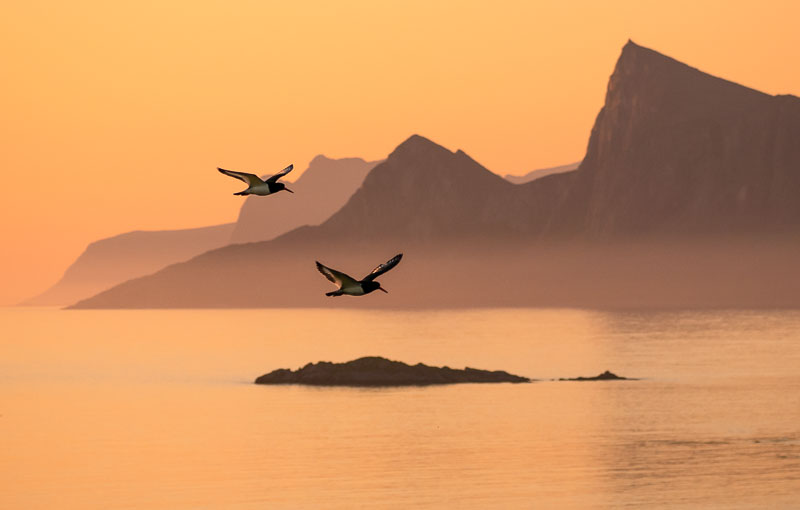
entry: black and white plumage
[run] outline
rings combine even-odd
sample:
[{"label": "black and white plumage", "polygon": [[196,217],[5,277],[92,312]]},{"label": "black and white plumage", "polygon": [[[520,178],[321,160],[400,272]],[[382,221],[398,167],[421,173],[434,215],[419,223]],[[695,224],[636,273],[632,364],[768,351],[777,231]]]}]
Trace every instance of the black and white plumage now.
[{"label": "black and white plumage", "polygon": [[331,282],[339,286],[338,290],[326,293],[326,296],[338,296],[345,295],[360,296],[378,290],[388,293],[375,279],[395,267],[400,261],[403,256],[401,252],[388,261],[378,266],[364,278],[359,281],[344,273],[330,268],[317,261],[316,264],[318,270]]},{"label": "black and white plumage", "polygon": [[294,169],[291,164],[281,171],[264,180],[256,175],[248,173],[234,171],[218,168],[218,171],[224,174],[235,178],[244,182],[249,186],[246,190],[239,192],[233,194],[243,196],[254,194],[252,195],[266,196],[284,190],[293,193],[293,191],[289,189],[282,183],[276,181],[286,175]]}]

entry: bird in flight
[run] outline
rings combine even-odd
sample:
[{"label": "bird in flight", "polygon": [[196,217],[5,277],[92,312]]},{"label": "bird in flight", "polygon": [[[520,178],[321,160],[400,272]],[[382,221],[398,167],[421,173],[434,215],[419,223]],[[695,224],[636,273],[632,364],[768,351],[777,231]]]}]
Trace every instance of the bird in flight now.
[{"label": "bird in flight", "polygon": [[340,287],[335,291],[329,292],[324,295],[329,296],[338,296],[345,295],[360,296],[378,290],[388,293],[375,279],[395,267],[400,261],[402,257],[401,253],[372,270],[366,277],[359,281],[344,273],[330,268],[317,261],[316,264],[317,268],[326,278]]},{"label": "bird in flight", "polygon": [[289,189],[282,183],[276,181],[293,170],[293,166],[291,164],[279,172],[264,180],[253,174],[222,169],[218,168],[219,172],[242,181],[248,184],[248,188],[240,192],[234,193],[234,195],[246,196],[251,194],[255,195],[264,196],[276,193],[283,190],[295,193]]}]

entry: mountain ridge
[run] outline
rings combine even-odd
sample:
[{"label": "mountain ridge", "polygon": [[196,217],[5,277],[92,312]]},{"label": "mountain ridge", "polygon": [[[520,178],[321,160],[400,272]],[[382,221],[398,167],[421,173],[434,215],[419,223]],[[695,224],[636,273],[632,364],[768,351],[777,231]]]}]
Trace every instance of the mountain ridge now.
[{"label": "mountain ridge", "polygon": [[[575,171],[550,175],[517,186],[490,172],[461,150],[452,151],[414,134],[371,170],[357,192],[330,218],[318,226],[295,229],[271,241],[219,249],[146,278],[132,281],[77,304],[76,307],[129,307],[332,306],[323,296],[328,283],[313,271],[309,261],[318,260],[347,272],[363,266],[362,272],[401,250],[406,254],[401,265],[385,277],[388,288],[401,290],[389,298],[336,301],[334,306],[400,307],[497,306],[718,307],[800,306],[800,278],[786,275],[799,241],[791,237],[800,223],[800,144],[800,103],[790,96],[770,96],[705,73],[629,41],[623,49],[609,81],[605,102],[592,128],[585,158]],[[264,260],[276,269],[265,270]]]},{"label": "mountain ridge", "polygon": [[45,291],[22,302],[21,306],[39,306],[62,305],[90,296],[119,283],[154,272],[168,265],[188,259],[192,256],[227,244],[234,227],[233,222],[214,226],[185,229],[150,231],[136,230],[93,241],[65,271],[61,278]]},{"label": "mountain ridge", "polygon": [[578,169],[567,207],[575,209],[585,206],[585,216],[578,228],[590,236],[688,232],[752,232],[760,229],[785,230],[799,224],[800,212],[797,201],[783,192],[800,187],[800,150],[790,141],[800,135],[800,101],[766,94],[711,75],[629,41],[624,47],[609,81],[605,102],[592,129],[585,158]]},{"label": "mountain ridge", "polygon": [[506,174],[502,177],[513,184],[524,184],[548,175],[562,173],[576,170],[580,164],[580,162],[576,162],[563,165],[536,169],[521,175]]},{"label": "mountain ridge", "polygon": [[60,279],[44,292],[21,303],[22,306],[64,305],[88,297],[122,282],[152,273],[178,262],[187,261],[199,254],[233,243],[243,243],[269,239],[306,224],[316,224],[323,221],[339,208],[360,185],[367,173],[379,161],[367,162],[360,158],[333,159],[320,154],[314,158],[292,187],[301,190],[297,195],[278,194],[265,199],[261,197],[249,197],[243,202],[236,222],[217,226],[157,231],[132,231],[92,242],[66,270]]},{"label": "mountain ridge", "polygon": [[[271,196],[266,201],[263,197],[251,196],[246,198],[241,208],[230,242],[234,244],[267,240],[303,225],[316,225],[323,222],[339,209],[360,186],[368,172],[381,161],[366,161],[360,158],[348,158],[332,159],[320,154],[313,158],[307,169],[292,185],[293,194],[281,193]],[[281,218],[281,221],[264,221],[273,218]]]}]

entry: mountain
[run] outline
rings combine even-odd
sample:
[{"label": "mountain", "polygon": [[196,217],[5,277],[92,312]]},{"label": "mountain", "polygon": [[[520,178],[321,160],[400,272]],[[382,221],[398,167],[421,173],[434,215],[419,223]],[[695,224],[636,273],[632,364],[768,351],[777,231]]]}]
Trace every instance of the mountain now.
[{"label": "mountain", "polygon": [[248,197],[243,203],[237,223],[202,228],[160,231],[133,231],[91,243],[54,286],[43,293],[26,301],[22,305],[63,305],[88,297],[119,283],[154,272],[171,264],[183,261],[209,250],[233,243],[240,243],[270,239],[300,226],[319,224],[340,208],[361,184],[367,173],[379,162],[367,162],[359,158],[331,159],[318,154],[292,187],[295,194],[281,193],[268,197]]},{"label": "mountain", "polygon": [[518,225],[509,219],[509,211],[518,201],[516,187],[485,168],[461,151],[452,152],[418,135],[413,135],[397,147],[384,162],[377,166],[369,173],[362,186],[341,209],[321,226],[324,235],[344,239],[369,239],[371,243],[381,239],[408,242],[440,242],[442,239],[518,233]]},{"label": "mountain", "polygon": [[579,162],[563,165],[534,170],[520,176],[518,175],[506,174],[503,178],[514,184],[522,184],[544,177],[548,175],[562,173],[576,170],[580,164]]},{"label": "mountain", "polygon": [[361,184],[369,171],[376,165],[378,161],[368,162],[358,158],[331,159],[319,154],[311,162],[308,168],[291,187],[295,194],[279,193],[266,200],[262,197],[249,196],[242,206],[235,228],[231,237],[231,243],[241,243],[267,240],[303,225],[318,225],[343,206],[348,199]]},{"label": "mountain", "polygon": [[[629,41],[625,46],[609,81],[605,102],[593,127],[586,156],[574,176],[569,193],[560,206],[553,208],[548,230],[555,233],[573,229],[588,236],[632,236],[666,234],[734,234],[790,231],[800,225],[800,142],[800,98],[787,95],[771,96],[710,75]],[[562,217],[578,219],[578,224],[566,225],[560,221]]]},{"label": "mountain", "polygon": [[158,231],[133,231],[93,242],[86,249],[68,268],[60,280],[45,292],[23,303],[23,305],[60,305],[74,302],[129,279],[152,273],[168,265],[185,260],[197,254],[227,244],[234,227],[233,223],[215,226],[190,229]]},{"label": "mountain", "polygon": [[[371,307],[558,306],[643,308],[700,307],[800,307],[800,275],[795,271],[800,208],[800,143],[800,101],[792,96],[770,96],[703,73],[663,55],[630,42],[625,45],[609,83],[606,100],[592,130],[585,158],[576,171],[550,175],[515,186],[481,166],[460,150],[452,152],[420,136],[412,136],[369,173],[360,189],[329,219],[317,227],[302,227],[270,241],[214,250],[150,276],[130,281],[77,304],[77,308],[310,306]],[[391,295],[366,298],[327,298],[322,294],[332,288],[313,268],[314,259],[358,277],[398,252],[406,253],[401,265],[380,279]]]},{"label": "mountain", "polygon": [[[318,288],[317,305],[330,304],[323,295],[330,285],[314,268],[315,259],[347,272],[358,270],[364,274],[396,253],[417,245],[421,250],[437,249],[445,237],[455,242],[445,248],[448,253],[462,240],[482,237],[488,233],[494,233],[493,237],[511,239],[516,233],[515,224],[501,221],[516,203],[517,187],[489,171],[460,151],[452,152],[420,136],[414,135],[400,145],[370,172],[359,189],[340,210],[319,226],[304,226],[270,241],[229,246],[202,254],[189,261],[168,267],[156,274],[126,282],[79,303],[76,307],[190,307],[305,306],[309,288]],[[422,261],[412,258],[410,263],[403,261],[401,267],[412,269]],[[383,277],[389,282],[395,270]]]}]

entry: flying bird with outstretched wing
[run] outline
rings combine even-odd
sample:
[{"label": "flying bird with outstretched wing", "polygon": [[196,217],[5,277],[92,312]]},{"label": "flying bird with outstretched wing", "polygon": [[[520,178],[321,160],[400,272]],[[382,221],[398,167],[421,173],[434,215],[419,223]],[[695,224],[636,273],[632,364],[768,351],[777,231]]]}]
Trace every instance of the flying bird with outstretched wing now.
[{"label": "flying bird with outstretched wing", "polygon": [[280,178],[286,175],[293,170],[293,164],[291,164],[279,172],[264,180],[254,174],[234,171],[218,168],[219,172],[242,181],[248,185],[248,189],[233,194],[242,196],[253,195],[265,196],[276,193],[283,190],[293,193],[293,191],[286,187],[284,183],[277,182]]},{"label": "flying bird with outstretched wing", "polygon": [[331,282],[339,286],[337,290],[324,294],[327,296],[339,296],[343,295],[360,296],[378,290],[388,293],[375,279],[395,267],[400,261],[403,255],[401,252],[388,261],[378,266],[360,281],[344,273],[326,266],[317,261],[316,264],[318,270]]}]

